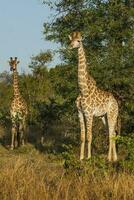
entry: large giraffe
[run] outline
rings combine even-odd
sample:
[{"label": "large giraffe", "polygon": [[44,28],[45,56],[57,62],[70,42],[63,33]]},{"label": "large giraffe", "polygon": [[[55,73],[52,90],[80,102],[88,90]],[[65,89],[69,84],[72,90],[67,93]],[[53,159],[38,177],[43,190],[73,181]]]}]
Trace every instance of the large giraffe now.
[{"label": "large giraffe", "polygon": [[87,64],[84,50],[82,42],[82,38],[80,32],[73,32],[73,33],[69,35],[70,43],[70,48],[77,48],[78,50],[78,83],[80,94],[76,100],[76,104],[78,109],[78,113],[80,122],[81,134],[81,145],[80,156],[80,160],[84,158],[85,144],[85,140],[87,136],[88,148],[88,153],[87,158],[91,158],[91,152],[92,132],[92,128],[93,116],[100,117],[102,117],[103,121],[103,122],[107,123],[108,127],[109,135],[109,145],[108,160],[111,161],[116,161],[117,159],[116,145],[115,143],[114,136],[116,136],[116,128],[118,113],[118,104],[117,102],[111,93],[101,90],[96,86],[96,82],[88,72],[87,69]]},{"label": "large giraffe", "polygon": [[17,60],[17,57],[14,58],[10,57],[9,66],[10,64],[10,69],[13,73],[13,90],[14,94],[13,99],[11,103],[10,112],[12,122],[12,126],[11,133],[12,131],[11,147],[12,151],[16,146],[24,145],[25,140],[26,122],[27,110],[27,106],[24,100],[21,95],[19,90],[18,79],[17,65],[18,65],[20,61]]}]

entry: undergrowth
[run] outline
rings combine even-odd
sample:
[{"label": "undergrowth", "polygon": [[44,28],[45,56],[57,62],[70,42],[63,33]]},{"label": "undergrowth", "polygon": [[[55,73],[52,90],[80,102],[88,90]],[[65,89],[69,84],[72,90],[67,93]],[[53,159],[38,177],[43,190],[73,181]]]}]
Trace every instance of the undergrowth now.
[{"label": "undergrowth", "polygon": [[134,142],[133,137],[123,137],[117,137],[118,148],[119,154],[125,150],[125,154],[123,158],[119,156],[119,161],[115,163],[109,163],[104,155],[93,156],[92,159],[80,161],[79,160],[74,147],[70,144],[62,146],[62,153],[59,155],[50,154],[46,153],[42,153],[38,150],[32,145],[28,145],[19,149],[12,151],[6,149],[2,146],[0,146],[0,169],[1,167],[0,176],[0,199],[5,200],[65,200],[133,200],[134,198]]}]

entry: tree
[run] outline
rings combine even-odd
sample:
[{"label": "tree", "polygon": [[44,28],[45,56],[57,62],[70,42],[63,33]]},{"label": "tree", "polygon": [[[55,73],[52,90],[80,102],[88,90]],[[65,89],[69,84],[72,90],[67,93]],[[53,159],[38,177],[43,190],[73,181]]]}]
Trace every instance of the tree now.
[{"label": "tree", "polygon": [[[51,22],[44,23],[44,32],[46,39],[51,40],[58,42],[62,45],[60,52],[62,56],[64,62],[68,65],[72,65],[76,66],[77,64],[76,54],[73,51],[73,53],[67,49],[68,43],[68,35],[73,31],[80,31],[84,37],[84,45],[86,49],[87,60],[89,64],[89,69],[90,73],[94,76],[97,81],[98,86],[110,91],[114,93],[114,94],[121,103],[120,106],[120,114],[122,117],[122,124],[124,133],[132,132],[133,128],[133,123],[132,123],[134,112],[133,99],[134,101],[134,86],[133,88],[134,81],[133,76],[134,72],[133,67],[134,60],[133,56],[134,52],[134,48],[133,44],[134,40],[134,7],[132,1],[123,1],[123,0],[115,2],[114,0],[110,1],[96,0],[86,1],[88,0],[79,0],[81,1],[73,0],[58,0],[60,1],[55,1],[50,5],[55,10],[56,14]],[[44,3],[48,3],[45,0]]]},{"label": "tree", "polygon": [[38,104],[46,103],[50,100],[48,99],[53,96],[53,90],[50,83],[49,76],[49,71],[47,66],[50,61],[51,63],[52,57],[52,55],[50,51],[46,51],[46,52],[41,51],[38,55],[34,56],[31,58],[31,62],[29,66],[32,70],[32,73],[28,74],[22,74],[20,78],[20,84],[22,88],[22,91],[25,97],[29,108],[30,117],[29,119],[30,123],[38,124],[37,123],[37,119],[40,114],[40,110],[36,108]]},{"label": "tree", "polygon": [[8,127],[8,126],[10,123],[10,111],[9,113],[10,104],[12,96],[13,90],[12,92],[11,81],[11,76],[8,72],[4,72],[0,74],[0,124],[4,126]]}]

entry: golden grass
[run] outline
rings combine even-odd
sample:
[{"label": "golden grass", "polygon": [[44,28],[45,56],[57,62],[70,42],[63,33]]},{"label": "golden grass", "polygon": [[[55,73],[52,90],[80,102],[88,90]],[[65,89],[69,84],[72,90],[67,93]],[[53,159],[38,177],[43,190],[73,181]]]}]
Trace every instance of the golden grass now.
[{"label": "golden grass", "polygon": [[87,173],[87,175],[77,176],[73,173],[66,174],[64,169],[60,161],[50,156],[39,153],[34,147],[29,145],[27,148],[27,152],[24,148],[24,154],[22,148],[18,154],[17,150],[13,152],[6,150],[2,147],[0,147],[0,156],[1,154],[0,163],[0,199],[3,200],[134,200],[134,175],[123,172],[117,174],[111,173],[102,174],[98,172],[96,173],[93,171]]}]

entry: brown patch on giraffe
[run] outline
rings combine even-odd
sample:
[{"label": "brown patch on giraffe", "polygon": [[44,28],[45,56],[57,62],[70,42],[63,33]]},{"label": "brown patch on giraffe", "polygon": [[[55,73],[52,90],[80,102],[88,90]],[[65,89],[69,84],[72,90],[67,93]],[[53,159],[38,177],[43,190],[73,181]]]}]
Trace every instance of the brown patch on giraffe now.
[{"label": "brown patch on giraffe", "polygon": [[85,73],[86,72],[83,71],[79,72],[81,77],[85,75]]},{"label": "brown patch on giraffe", "polygon": [[79,61],[80,66],[81,65],[84,65],[84,61]]}]

